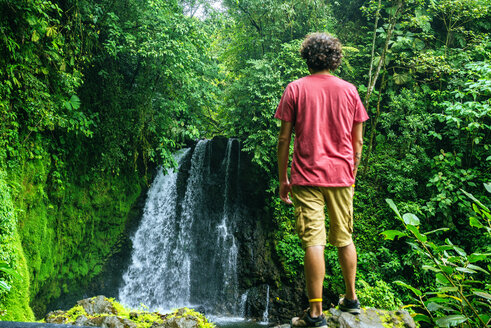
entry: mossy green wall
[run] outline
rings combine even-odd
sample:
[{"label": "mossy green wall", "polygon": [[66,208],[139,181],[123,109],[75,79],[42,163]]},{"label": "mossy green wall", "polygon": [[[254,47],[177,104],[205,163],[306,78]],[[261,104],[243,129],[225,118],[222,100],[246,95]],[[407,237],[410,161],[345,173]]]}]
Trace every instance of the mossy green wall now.
[{"label": "mossy green wall", "polygon": [[[117,246],[126,229],[128,214],[142,191],[142,180],[136,173],[127,176],[102,173],[90,174],[84,183],[72,181],[81,181],[72,173],[64,172],[63,183],[54,183],[56,169],[49,156],[10,163],[7,175],[3,173],[3,182],[11,200],[16,230],[11,233],[14,246],[9,245],[4,253],[15,253],[17,271],[22,273],[25,278],[22,283],[16,282],[9,293],[0,297],[0,304],[7,309],[7,315],[0,316],[0,320],[33,320],[32,309],[38,318],[46,314],[46,305],[63,292],[68,293],[81,289],[96,275],[100,272],[107,258],[117,250]],[[14,317],[13,313],[26,313],[23,317],[18,315]]]},{"label": "mossy green wall", "polygon": [[17,217],[11,195],[11,189],[7,182],[7,176],[5,172],[0,169],[0,260],[5,262],[19,273],[20,278],[8,276],[5,274],[0,274],[0,280],[6,281],[11,287],[10,292],[0,292],[0,318],[3,320],[11,320],[28,321],[34,319],[33,312],[29,306],[30,296],[30,280],[26,261],[17,228]]}]

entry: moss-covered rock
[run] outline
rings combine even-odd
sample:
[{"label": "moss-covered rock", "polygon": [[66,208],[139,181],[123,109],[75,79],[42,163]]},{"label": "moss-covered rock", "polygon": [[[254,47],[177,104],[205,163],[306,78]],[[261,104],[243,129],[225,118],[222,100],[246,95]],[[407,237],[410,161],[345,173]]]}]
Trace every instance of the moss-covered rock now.
[{"label": "moss-covered rock", "polygon": [[345,312],[343,312],[336,308],[331,308],[330,310],[325,312],[328,326],[334,328],[415,328],[416,326],[414,321],[407,311],[401,310],[390,311],[372,308],[362,308],[360,315],[355,315]]},{"label": "moss-covered rock", "polygon": [[355,315],[345,312],[343,312],[336,308],[331,308],[330,310],[325,312],[328,326],[334,328],[415,328],[416,326],[412,318],[407,311],[400,310],[390,311],[372,308],[362,308],[360,315]]},{"label": "moss-covered rock", "polygon": [[[55,179],[56,174],[61,174],[54,158],[40,148],[39,155],[34,158],[20,157],[0,166],[0,220],[0,261],[6,262],[22,276],[22,280],[10,278],[0,274],[0,280],[7,280],[12,287],[9,293],[0,292],[0,320],[16,320],[31,321],[46,314],[47,306],[63,293],[70,294],[83,290],[92,279],[98,275],[111,255],[117,252],[124,238],[132,217],[132,209],[143,189],[143,179],[136,174],[114,175],[105,172],[87,174],[82,172],[63,171],[67,176],[62,179]],[[77,174],[83,174],[85,178],[78,178]]]},{"label": "moss-covered rock", "polygon": [[[332,308],[324,313],[326,317],[327,325],[330,328],[415,328],[416,324],[408,312],[403,310],[390,311],[371,308],[362,308],[360,315],[355,315],[345,312],[343,312],[336,308]],[[285,324],[274,327],[277,328],[289,328],[291,324]]]},{"label": "moss-covered rock", "polygon": [[44,321],[48,323],[81,325],[88,326],[101,326],[113,328],[215,328],[214,324],[209,322],[205,316],[193,310],[185,308],[179,309],[167,314],[163,314],[156,312],[149,312],[138,310],[130,310],[125,308],[113,299],[106,298],[103,295],[78,301],[76,306],[67,311],[63,311],[59,310],[48,313]]}]

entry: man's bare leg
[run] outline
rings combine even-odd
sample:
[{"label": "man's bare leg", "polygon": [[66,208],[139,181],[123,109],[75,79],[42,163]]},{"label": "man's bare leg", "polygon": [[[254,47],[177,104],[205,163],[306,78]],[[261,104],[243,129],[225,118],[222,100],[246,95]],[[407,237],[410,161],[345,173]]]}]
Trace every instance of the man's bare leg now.
[{"label": "man's bare leg", "polygon": [[[304,260],[304,266],[306,279],[307,291],[309,299],[322,299],[323,282],[325,273],[324,246],[314,246],[306,248]],[[313,317],[319,317],[322,313],[322,302],[310,302],[310,315]]]},{"label": "man's bare leg", "polygon": [[355,287],[356,272],[357,262],[357,254],[354,242],[349,245],[344,247],[338,247],[338,256],[342,271],[345,283],[346,291],[345,298],[352,300],[356,300],[357,298]]}]

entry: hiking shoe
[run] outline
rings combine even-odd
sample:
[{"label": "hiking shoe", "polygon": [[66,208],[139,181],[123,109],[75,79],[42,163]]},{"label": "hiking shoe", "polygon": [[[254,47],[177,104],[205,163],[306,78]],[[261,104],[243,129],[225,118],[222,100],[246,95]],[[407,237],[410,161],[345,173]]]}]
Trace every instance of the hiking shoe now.
[{"label": "hiking shoe", "polygon": [[358,300],[350,300],[345,298],[341,298],[338,304],[341,311],[350,313],[356,315],[356,314],[360,314],[360,304]]},{"label": "hiking shoe", "polygon": [[321,314],[319,317],[313,318],[310,315],[310,309],[308,309],[304,311],[304,312],[301,317],[296,317],[292,318],[291,323],[291,328],[327,328],[327,326],[326,319],[324,314]]}]

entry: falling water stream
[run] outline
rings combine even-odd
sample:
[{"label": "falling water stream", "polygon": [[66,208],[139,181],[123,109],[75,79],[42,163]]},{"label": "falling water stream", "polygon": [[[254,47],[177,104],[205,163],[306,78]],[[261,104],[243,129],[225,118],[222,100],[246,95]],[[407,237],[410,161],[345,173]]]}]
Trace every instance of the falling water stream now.
[{"label": "falling water stream", "polygon": [[[234,139],[229,139],[223,159],[217,172],[213,172],[211,161],[210,140],[200,140],[193,151],[189,148],[174,155],[179,169],[160,170],[149,189],[141,223],[132,239],[133,247],[131,262],[123,277],[123,284],[119,291],[119,298],[123,304],[133,308],[139,308],[143,304],[151,310],[166,312],[172,309],[186,306],[204,311],[213,318],[219,321],[225,318],[224,326],[235,318],[244,319],[247,291],[239,295],[237,272],[238,241],[234,235],[239,214],[236,206],[238,187],[239,154],[233,154]],[[212,196],[206,186],[218,186],[221,193]],[[187,171],[182,169],[183,163],[190,158]],[[180,175],[188,173],[187,179],[180,183]],[[179,190],[184,190],[183,195],[178,196]],[[239,147],[235,147],[239,153]]]}]

